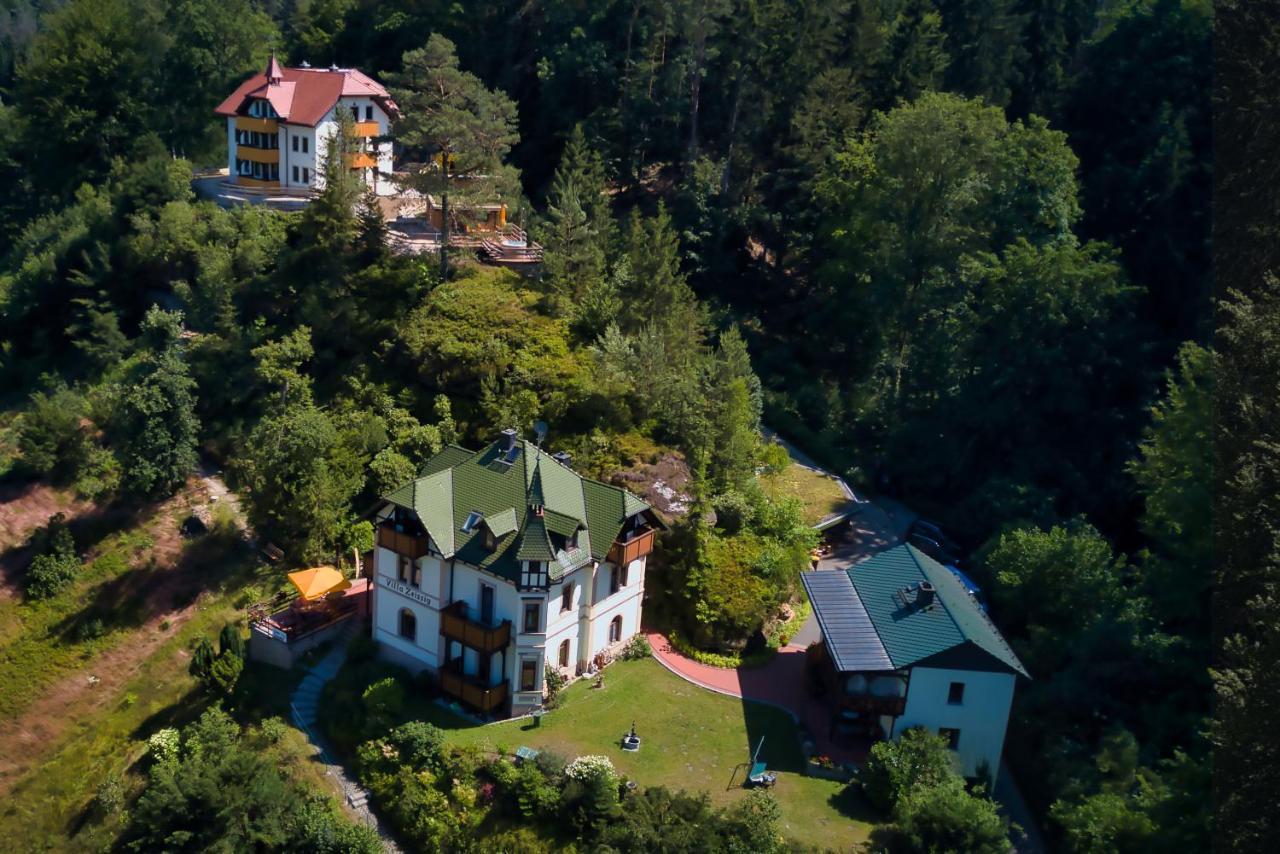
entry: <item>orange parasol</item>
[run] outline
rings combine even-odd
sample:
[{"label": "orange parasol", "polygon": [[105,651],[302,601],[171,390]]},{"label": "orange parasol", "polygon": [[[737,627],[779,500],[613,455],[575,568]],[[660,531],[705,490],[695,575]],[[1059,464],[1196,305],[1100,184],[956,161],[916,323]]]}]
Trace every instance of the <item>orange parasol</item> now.
[{"label": "orange parasol", "polygon": [[290,581],[298,590],[303,599],[309,601],[321,598],[327,594],[339,590],[344,590],[350,587],[350,582],[343,577],[342,573],[332,566],[323,566],[289,573],[288,577]]}]

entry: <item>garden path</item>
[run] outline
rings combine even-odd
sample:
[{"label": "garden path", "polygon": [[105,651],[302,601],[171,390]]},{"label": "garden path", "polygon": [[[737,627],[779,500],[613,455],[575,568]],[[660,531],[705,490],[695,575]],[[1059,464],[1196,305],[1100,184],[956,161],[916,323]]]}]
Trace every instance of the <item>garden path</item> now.
[{"label": "garden path", "polygon": [[343,796],[346,806],[356,819],[377,831],[388,854],[400,854],[401,850],[387,827],[369,806],[369,793],[334,757],[317,725],[318,704],[324,685],[335,676],[345,661],[348,644],[363,626],[359,620],[351,620],[336,640],[332,649],[318,662],[310,667],[307,674],[296,688],[290,700],[293,721],[305,734],[316,750],[315,760],[322,764]]}]

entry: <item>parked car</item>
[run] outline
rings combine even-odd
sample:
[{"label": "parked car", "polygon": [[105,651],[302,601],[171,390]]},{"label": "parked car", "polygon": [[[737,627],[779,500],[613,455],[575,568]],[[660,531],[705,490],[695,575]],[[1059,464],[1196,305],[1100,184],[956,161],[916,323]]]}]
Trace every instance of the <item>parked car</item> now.
[{"label": "parked car", "polygon": [[907,531],[909,535],[917,534],[934,542],[945,552],[954,557],[958,557],[962,551],[958,544],[941,529],[936,523],[923,519],[916,519]]},{"label": "parked car", "polygon": [[959,565],[960,559],[957,551],[947,547],[943,542],[922,533],[908,533],[907,542],[938,562],[947,565]]}]

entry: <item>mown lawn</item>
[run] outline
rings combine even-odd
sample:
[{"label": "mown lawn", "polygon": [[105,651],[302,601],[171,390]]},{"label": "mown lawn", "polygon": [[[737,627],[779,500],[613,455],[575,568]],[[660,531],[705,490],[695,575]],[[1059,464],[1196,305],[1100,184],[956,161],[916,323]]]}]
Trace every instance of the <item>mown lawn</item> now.
[{"label": "mown lawn", "polygon": [[[585,754],[606,754],[618,770],[642,786],[662,785],[675,789],[706,790],[715,804],[727,804],[745,795],[741,787],[751,754],[763,735],[764,745],[759,757],[780,774],[773,792],[782,807],[785,833],[803,845],[824,849],[848,850],[867,838],[872,826],[865,807],[859,799],[847,797],[841,784],[802,776],[802,753],[792,718],[781,710],[716,694],[679,679],[653,660],[614,663],[606,672],[605,688],[595,690],[586,679],[567,688],[562,707],[545,715],[540,726],[521,720],[478,726],[435,706],[426,714],[434,723],[447,729],[452,742],[513,751],[520,746],[551,749],[569,758]],[[621,751],[619,740],[634,721],[643,746],[637,754]]]},{"label": "mown lawn", "polygon": [[849,501],[833,478],[793,463],[781,471],[773,474],[764,474],[759,477],[759,482],[765,493],[775,498],[786,497],[799,499],[803,505],[806,520],[811,524],[815,524],[823,518],[842,509]]}]

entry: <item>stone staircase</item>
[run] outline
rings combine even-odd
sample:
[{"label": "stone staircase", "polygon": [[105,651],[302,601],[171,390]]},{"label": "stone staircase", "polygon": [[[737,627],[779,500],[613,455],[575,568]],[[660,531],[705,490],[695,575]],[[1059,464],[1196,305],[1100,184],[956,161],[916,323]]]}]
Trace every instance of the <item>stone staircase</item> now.
[{"label": "stone staircase", "polygon": [[369,793],[336,761],[320,733],[318,725],[318,707],[324,686],[335,676],[345,661],[348,644],[362,631],[363,621],[351,618],[334,639],[333,648],[317,663],[311,667],[292,695],[290,701],[292,722],[306,734],[309,740],[318,749],[320,761],[326,766],[326,772],[334,778],[352,812],[368,825],[375,828],[381,837],[386,851],[395,854],[401,851],[387,828],[369,806]]}]

